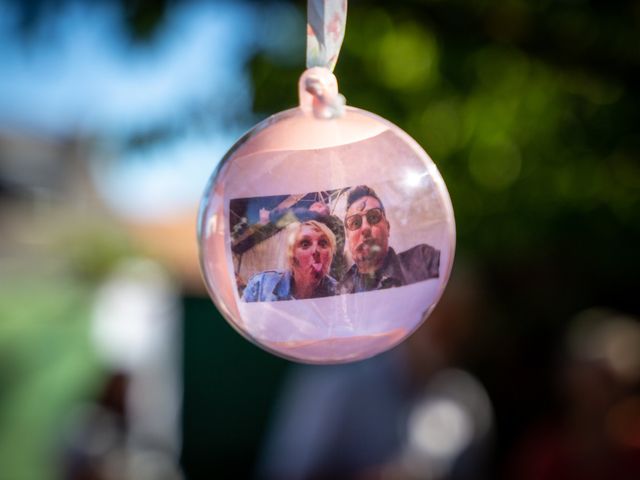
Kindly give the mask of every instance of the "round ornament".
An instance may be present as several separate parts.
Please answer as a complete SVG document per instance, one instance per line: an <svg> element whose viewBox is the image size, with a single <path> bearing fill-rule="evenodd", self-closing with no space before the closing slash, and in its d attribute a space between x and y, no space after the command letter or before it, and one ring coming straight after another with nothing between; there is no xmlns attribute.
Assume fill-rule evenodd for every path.
<svg viewBox="0 0 640 480"><path fill-rule="evenodd" d="M198 236L202 271L209 293L223 316L241 335L269 351L293 360L311 363L338 363L364 359L393 347L413 332L427 317L439 300L450 274L455 246L455 225L450 198L436 166L422 148L406 133L381 117L360 109L345 106L330 68L334 65L338 50L333 47L319 67L308 61L309 69L300 77L300 106L271 116L250 130L227 153L212 176L203 196L198 222ZM315 29L310 7L310 37L319 28L326 28L336 9L346 12L346 2L319 2L327 9ZM325 35L325 45L331 42L331 35Z"/></svg>

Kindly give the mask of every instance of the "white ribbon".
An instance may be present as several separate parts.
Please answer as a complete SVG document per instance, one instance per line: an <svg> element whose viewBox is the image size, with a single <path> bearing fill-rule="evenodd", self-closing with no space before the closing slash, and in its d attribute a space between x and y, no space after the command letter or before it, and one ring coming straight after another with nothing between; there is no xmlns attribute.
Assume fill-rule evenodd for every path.
<svg viewBox="0 0 640 480"><path fill-rule="evenodd" d="M335 67L343 40L345 31L347 7L347 0L308 0L307 45L307 68L318 67L323 67L332 71Z"/></svg>

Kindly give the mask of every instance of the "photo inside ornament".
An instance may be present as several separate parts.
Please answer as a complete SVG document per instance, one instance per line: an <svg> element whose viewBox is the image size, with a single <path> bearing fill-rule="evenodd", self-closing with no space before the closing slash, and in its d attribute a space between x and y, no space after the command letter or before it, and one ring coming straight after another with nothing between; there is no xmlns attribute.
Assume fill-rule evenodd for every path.
<svg viewBox="0 0 640 480"><path fill-rule="evenodd" d="M451 203L441 176L431 159L411 137L389 122L366 111L348 107L338 118L323 119L297 108L270 117L245 135L228 153L215 172L205 192L198 225L202 269L209 292L223 315L241 334L267 350L293 360L314 363L338 363L366 358L395 346L418 327L434 307L442 293L450 273L455 245L455 227Z"/></svg>

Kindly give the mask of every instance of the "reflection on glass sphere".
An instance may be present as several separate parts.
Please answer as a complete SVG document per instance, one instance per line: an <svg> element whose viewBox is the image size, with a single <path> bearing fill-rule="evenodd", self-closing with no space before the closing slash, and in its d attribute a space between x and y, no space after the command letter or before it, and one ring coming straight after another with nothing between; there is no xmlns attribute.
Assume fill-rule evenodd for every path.
<svg viewBox="0 0 640 480"><path fill-rule="evenodd" d="M455 228L451 203L443 181L431 159L411 137L389 122L363 110L347 107L342 115L332 119L319 118L298 107L270 117L241 138L223 159L210 181L203 198L198 225L201 265L208 289L219 310L236 330L261 347L287 358L310 363L337 363L362 359L389 349L407 337L427 317L441 296L451 269L455 244Z"/></svg>

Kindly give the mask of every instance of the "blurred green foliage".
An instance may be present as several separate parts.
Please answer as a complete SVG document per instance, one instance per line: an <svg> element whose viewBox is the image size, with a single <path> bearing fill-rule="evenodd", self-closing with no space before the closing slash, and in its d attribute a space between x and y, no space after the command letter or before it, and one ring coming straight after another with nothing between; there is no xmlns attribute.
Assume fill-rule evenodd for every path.
<svg viewBox="0 0 640 480"><path fill-rule="evenodd" d="M43 480L63 478L63 459L68 455L74 428L78 428L79 415L101 389L107 367L98 356L90 330L94 298L97 288L118 261L134 252L124 233L117 229L112 221L94 216L75 215L62 207L35 203L36 209L16 208L13 214L20 220L6 223L9 227L3 238L5 248L16 253L1 257L0 280L0 453L0 479L17 480ZM0 211L6 215L7 204Z"/></svg>
<svg viewBox="0 0 640 480"><path fill-rule="evenodd" d="M63 280L54 283L46 280L22 279L14 278L10 281L4 278L0 283L0 413L0 463L2 467L2 479L43 479L58 478L62 471L52 471L60 465L64 432L70 425L71 416L80 398L86 398L88 392L97 387L96 382L100 381L100 368L91 344L88 330L91 299L90 290L75 282Z"/></svg>

